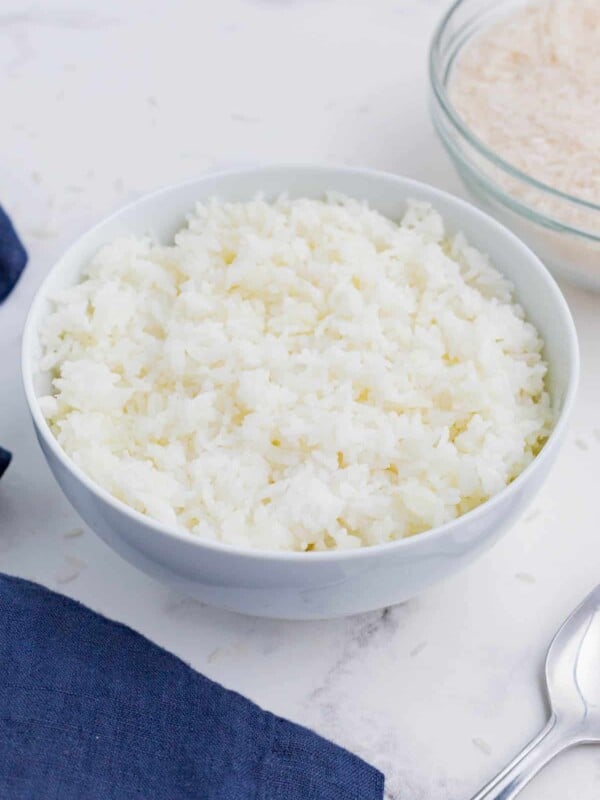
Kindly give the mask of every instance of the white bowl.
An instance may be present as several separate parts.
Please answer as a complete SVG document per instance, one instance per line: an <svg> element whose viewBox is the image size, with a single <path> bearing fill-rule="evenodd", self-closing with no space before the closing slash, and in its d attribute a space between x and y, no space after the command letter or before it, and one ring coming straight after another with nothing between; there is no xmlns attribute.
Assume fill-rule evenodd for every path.
<svg viewBox="0 0 600 800"><path fill-rule="evenodd" d="M39 442L59 485L84 520L99 536L132 564L178 589L210 604L254 615L295 619L322 618L358 613L402 602L461 568L491 546L531 502L556 458L575 397L579 362L576 335L569 309L558 287L539 259L515 236L490 217L461 200L418 182L379 172L335 167L278 166L215 174L159 191L128 205L86 233L63 255L42 284L32 305L24 330L22 367L26 394ZM37 370L40 352L38 326L49 308L48 293L77 281L81 268L101 245L124 233L150 233L167 242L196 202L217 195L225 199L246 200L262 190L269 197L285 191L294 196L321 196L329 189L362 199L392 218L400 217L407 198L430 201L443 215L450 229L461 229L476 247L489 253L498 269L514 282L517 297L545 340L550 372L549 385L556 416L555 429L539 455L511 485L473 511L437 529L397 542L346 552L287 553L258 551L206 541L171 529L139 513L108 494L83 473L63 451L49 429L39 407L38 396L48 392L50 379Z"/></svg>

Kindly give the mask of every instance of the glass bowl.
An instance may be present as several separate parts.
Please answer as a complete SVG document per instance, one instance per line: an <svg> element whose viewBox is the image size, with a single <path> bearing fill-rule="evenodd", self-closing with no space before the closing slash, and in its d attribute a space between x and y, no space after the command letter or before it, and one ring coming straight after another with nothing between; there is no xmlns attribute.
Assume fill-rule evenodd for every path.
<svg viewBox="0 0 600 800"><path fill-rule="evenodd" d="M448 91L453 69L462 50L475 36L500 18L529 3L522 0L458 0L451 7L438 26L431 44L429 64L431 89L431 109L434 125L467 190L476 201L530 245L554 273L586 288L600 291L600 205L567 194L537 180L513 166L493 151L473 133L460 117L451 102Z"/></svg>

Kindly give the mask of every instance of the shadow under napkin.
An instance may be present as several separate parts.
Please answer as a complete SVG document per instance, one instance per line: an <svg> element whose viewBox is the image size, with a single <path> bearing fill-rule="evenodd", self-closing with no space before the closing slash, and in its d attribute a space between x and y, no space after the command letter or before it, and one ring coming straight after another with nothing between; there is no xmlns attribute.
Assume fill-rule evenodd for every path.
<svg viewBox="0 0 600 800"><path fill-rule="evenodd" d="M216 684L123 625L109 621L76 602L27 581L0 575L0 797L4 800L280 800L382 800L384 776L365 762L304 728L270 714L243 697Z"/></svg>

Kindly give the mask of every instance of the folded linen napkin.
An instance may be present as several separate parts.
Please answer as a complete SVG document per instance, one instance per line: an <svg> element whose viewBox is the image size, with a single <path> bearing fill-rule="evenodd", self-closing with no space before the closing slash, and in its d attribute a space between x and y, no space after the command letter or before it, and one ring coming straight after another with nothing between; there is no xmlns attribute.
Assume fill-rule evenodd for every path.
<svg viewBox="0 0 600 800"><path fill-rule="evenodd" d="M27 254L16 232L10 219L0 205L0 303L4 301L12 291L23 271L27 262Z"/></svg>
<svg viewBox="0 0 600 800"><path fill-rule="evenodd" d="M72 600L25 580L0 575L0 798L9 800L382 800L384 776L365 762L308 730L264 711L243 697L216 684L128 628L108 620Z"/></svg>
<svg viewBox="0 0 600 800"><path fill-rule="evenodd" d="M0 448L0 479L8 467L12 459L12 454L8 451L1 447Z"/></svg>
<svg viewBox="0 0 600 800"><path fill-rule="evenodd" d="M4 301L12 291L24 269L27 262L27 254L9 218L0 205L0 304ZM0 478L8 467L12 457L10 452L0 447Z"/></svg>

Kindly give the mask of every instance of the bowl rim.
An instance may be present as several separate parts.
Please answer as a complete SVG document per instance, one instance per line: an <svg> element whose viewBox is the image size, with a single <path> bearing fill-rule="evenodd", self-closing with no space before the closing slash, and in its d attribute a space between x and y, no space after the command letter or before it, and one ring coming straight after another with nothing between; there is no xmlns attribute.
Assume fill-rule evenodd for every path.
<svg viewBox="0 0 600 800"><path fill-rule="evenodd" d="M436 99L442 110L453 126L480 154L494 165L513 177L549 195L584 209L600 213L600 204L563 191L535 178L512 164L486 145L464 121L456 111L449 97L445 80L441 76L441 65L442 39L454 16L469 0L455 0L436 27L430 44L428 62L430 84ZM567 230L596 240L595 234L566 223L560 223ZM460 47L463 48L479 31L469 33Z"/></svg>
<svg viewBox="0 0 600 800"><path fill-rule="evenodd" d="M367 560L400 548L406 551L422 549L435 542L442 541L467 523L473 522L516 493L554 452L560 444L575 402L580 368L579 349L575 325L568 305L556 282L536 254L511 231L488 214L463 199L423 182L379 170L333 164L275 163L267 165L210 171L188 180L167 185L145 194L118 208L76 238L52 266L37 289L27 315L23 332L21 354L21 373L27 403L37 434L68 473L114 510L134 522L146 526L154 533L218 553L256 561L293 562L307 567L317 562ZM484 222L501 236L513 242L522 252L525 263L540 274L557 302L568 343L569 371L563 403L552 430L541 451L509 485L478 506L453 520L413 536L383 543L350 549L306 552L256 548L206 539L164 524L138 511L115 497L86 474L63 449L51 431L41 410L34 386L34 364L33 351L41 307L45 300L49 282L70 252L95 231L137 206L162 195L182 190L204 181L249 174L263 175L273 173L321 173L325 176L343 173L396 183L405 198L411 188L423 189L432 196L433 206L438 198L454 204L466 215Z"/></svg>

